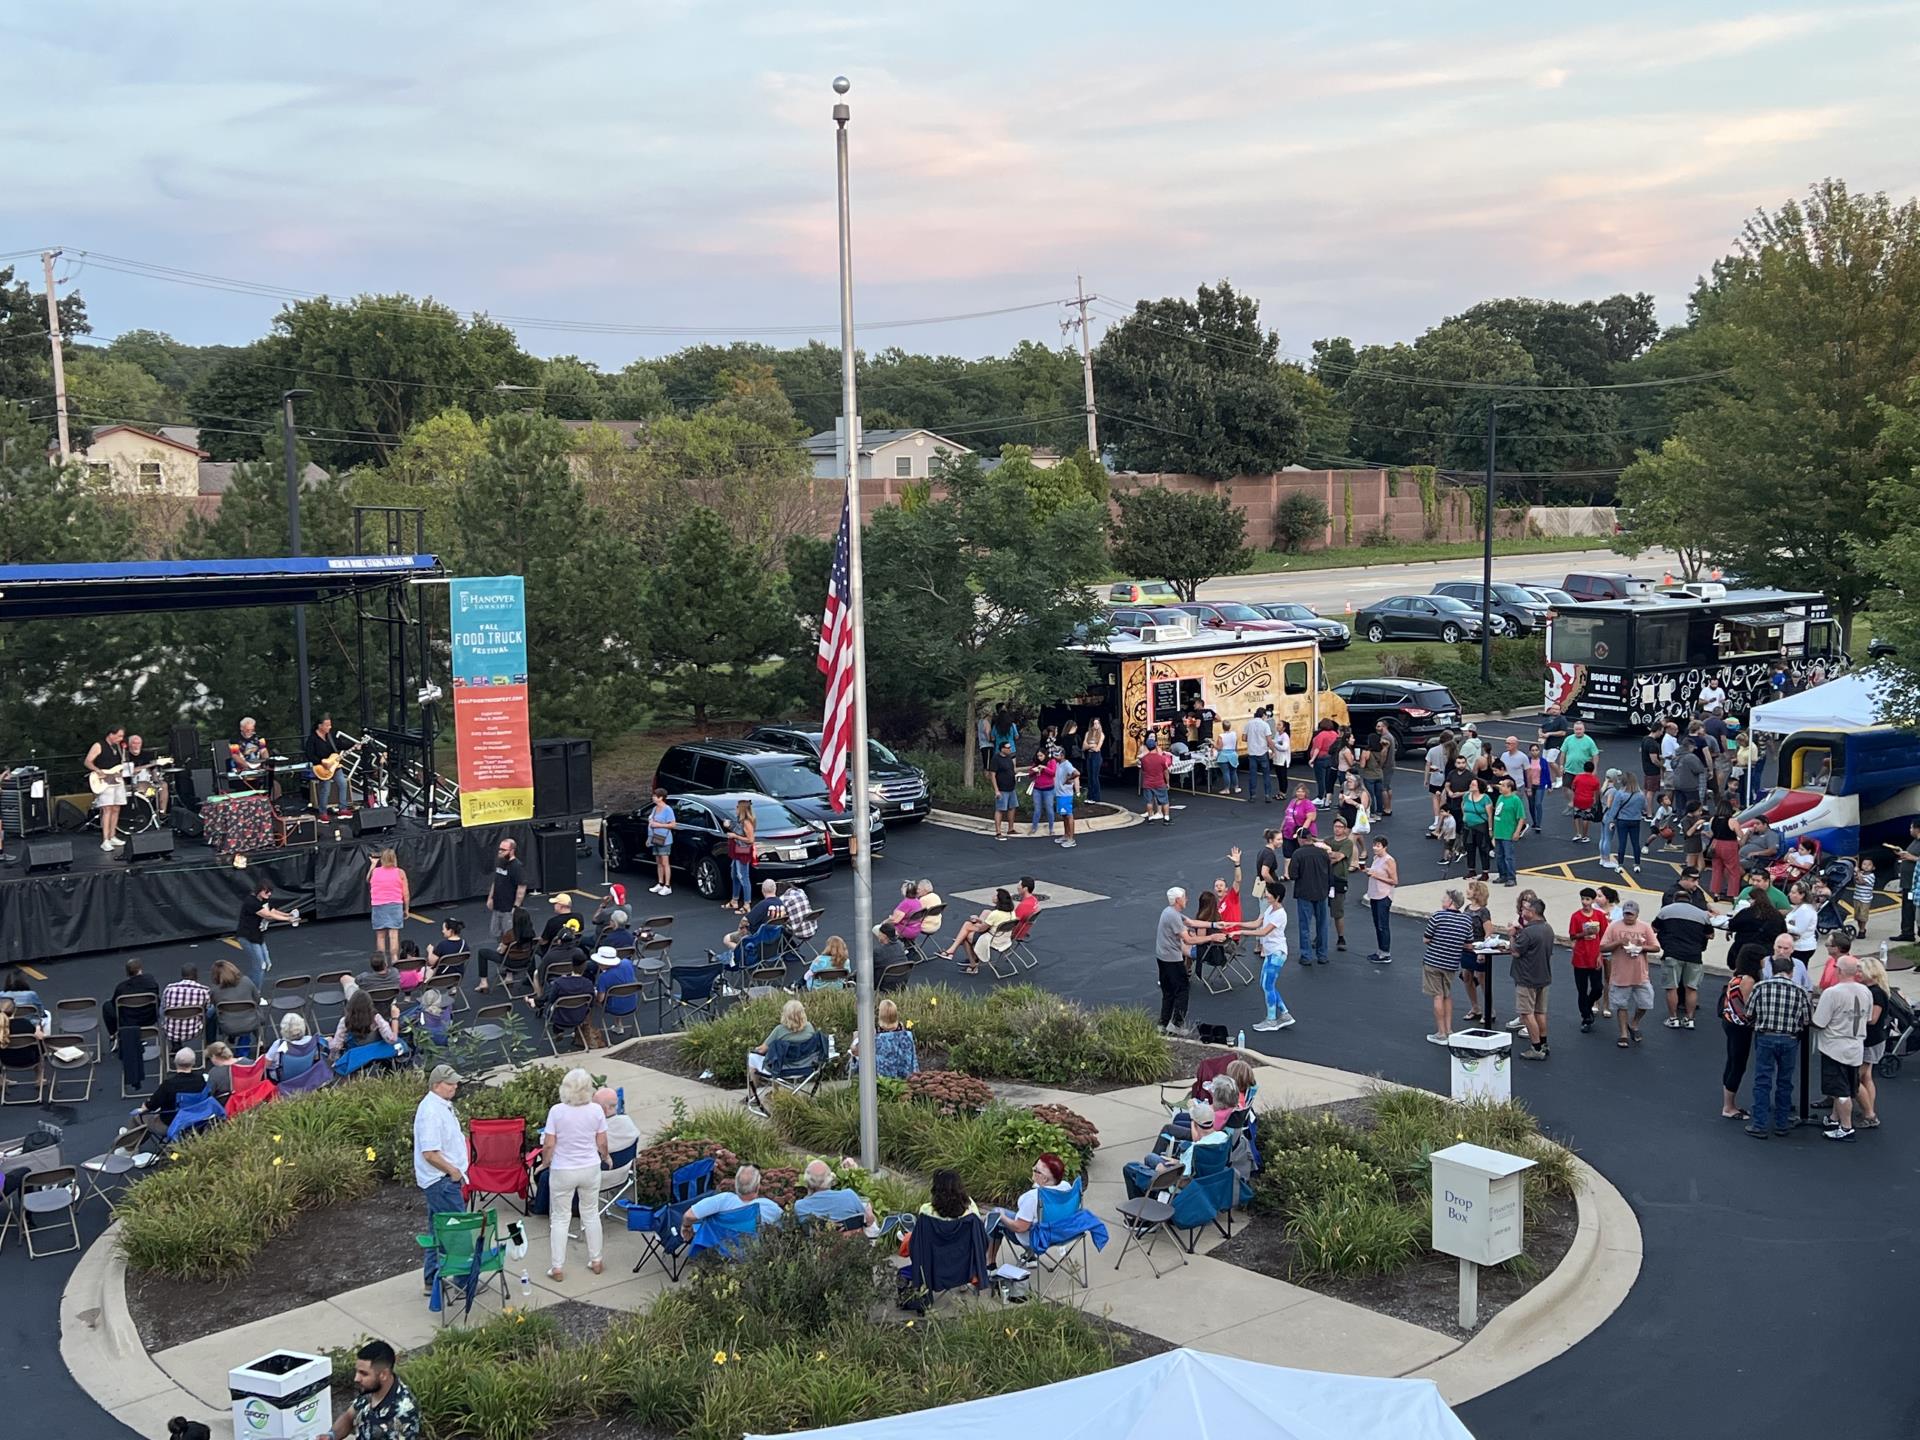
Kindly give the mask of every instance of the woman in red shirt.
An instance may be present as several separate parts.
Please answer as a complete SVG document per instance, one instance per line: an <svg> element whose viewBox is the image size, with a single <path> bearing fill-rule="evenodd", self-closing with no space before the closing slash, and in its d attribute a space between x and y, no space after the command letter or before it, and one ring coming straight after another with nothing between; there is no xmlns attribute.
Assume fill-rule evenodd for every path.
<svg viewBox="0 0 1920 1440"><path fill-rule="evenodd" d="M1595 762L1587 761L1582 771L1571 779L1574 837L1575 843L1588 843L1590 823L1599 818L1597 808L1601 782L1595 771Z"/></svg>
<svg viewBox="0 0 1920 1440"><path fill-rule="evenodd" d="M1609 923L1609 916L1598 905L1598 893L1593 887L1583 887L1580 893L1581 905L1568 920L1567 931L1572 943L1572 966L1583 1033L1590 1031L1594 1022L1596 1009L1604 990L1601 956L1601 939Z"/></svg>

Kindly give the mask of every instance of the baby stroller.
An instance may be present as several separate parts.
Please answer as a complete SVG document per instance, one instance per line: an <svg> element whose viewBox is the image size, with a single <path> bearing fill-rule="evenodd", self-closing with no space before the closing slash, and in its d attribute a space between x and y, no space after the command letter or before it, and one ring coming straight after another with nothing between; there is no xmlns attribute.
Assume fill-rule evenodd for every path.
<svg viewBox="0 0 1920 1440"><path fill-rule="evenodd" d="M1878 1075L1883 1078L1891 1078L1898 1074L1904 1057L1920 1050L1920 1028L1916 1028L1914 1008L1900 991L1889 988L1885 1014L1887 1033L1883 1055L1875 1067Z"/></svg>
<svg viewBox="0 0 1920 1440"><path fill-rule="evenodd" d="M1818 908L1815 932L1822 937L1836 930L1852 938L1858 934L1851 917L1843 910L1843 902L1852 886L1856 867L1854 861L1845 857L1838 857L1829 862L1819 873L1829 892L1829 898Z"/></svg>

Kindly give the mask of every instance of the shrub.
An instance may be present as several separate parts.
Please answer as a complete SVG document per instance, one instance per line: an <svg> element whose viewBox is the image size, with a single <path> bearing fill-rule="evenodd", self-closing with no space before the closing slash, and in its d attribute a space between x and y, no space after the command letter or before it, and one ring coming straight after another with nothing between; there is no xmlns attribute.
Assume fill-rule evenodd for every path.
<svg viewBox="0 0 1920 1440"><path fill-rule="evenodd" d="M794 1223L768 1228L754 1243L750 1263L715 1266L697 1275L687 1293L701 1320L714 1329L731 1329L743 1309L790 1331L806 1334L843 1321L862 1318L881 1291L883 1250L865 1236L822 1225Z"/></svg>
<svg viewBox="0 0 1920 1440"><path fill-rule="evenodd" d="M1286 1233L1296 1246L1294 1272L1303 1276L1388 1274L1409 1264L1420 1251L1429 1216L1396 1200L1336 1191L1316 1198L1289 1218Z"/></svg>
<svg viewBox="0 0 1920 1440"><path fill-rule="evenodd" d="M1292 1148L1269 1153L1263 1179L1267 1179L1275 1201L1283 1211L1300 1211L1324 1200L1341 1196L1367 1201L1396 1199L1395 1187L1386 1170L1343 1145L1330 1145Z"/></svg>
<svg viewBox="0 0 1920 1440"><path fill-rule="evenodd" d="M777 1164L788 1158L788 1150L774 1126L767 1120L738 1105L712 1105L687 1114L682 1106L670 1122L653 1137L654 1144L677 1139L688 1139L704 1141L728 1150L742 1162L764 1167Z"/></svg>
<svg viewBox="0 0 1920 1440"><path fill-rule="evenodd" d="M1287 495L1275 510L1272 520L1272 535L1274 547L1283 552L1297 552L1306 542L1323 536L1330 517L1326 504L1316 496L1301 491Z"/></svg>
<svg viewBox="0 0 1920 1440"><path fill-rule="evenodd" d="M1042 1104L1031 1107L1031 1112L1036 1118L1058 1127L1065 1132L1071 1145L1082 1153L1084 1159L1090 1159L1092 1153L1100 1144L1097 1127L1090 1120L1064 1105Z"/></svg>
<svg viewBox="0 0 1920 1440"><path fill-rule="evenodd" d="M637 1151L634 1162L635 1197L640 1204L661 1204L671 1199L671 1177L680 1167L711 1156L715 1159L712 1188L723 1189L730 1185L740 1162L732 1152L706 1141L697 1139L674 1139L645 1147Z"/></svg>
<svg viewBox="0 0 1920 1440"><path fill-rule="evenodd" d="M906 1083L908 1093L913 1101L931 1106L943 1115L964 1115L977 1114L993 1101L993 1089L984 1081L957 1071L922 1070L908 1077Z"/></svg>

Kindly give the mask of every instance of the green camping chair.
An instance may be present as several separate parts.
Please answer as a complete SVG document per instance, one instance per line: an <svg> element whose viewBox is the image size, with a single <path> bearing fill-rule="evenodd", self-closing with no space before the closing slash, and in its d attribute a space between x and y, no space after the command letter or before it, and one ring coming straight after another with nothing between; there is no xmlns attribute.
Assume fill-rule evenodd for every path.
<svg viewBox="0 0 1920 1440"><path fill-rule="evenodd" d="M451 1212L431 1215L431 1233L416 1235L417 1244L434 1252L437 1259L436 1279L430 1299L430 1309L438 1313L443 1327L457 1307L461 1322L470 1318L475 1302L484 1295L496 1293L501 1314L510 1302L505 1270L506 1246L499 1233L495 1209L482 1212Z"/></svg>

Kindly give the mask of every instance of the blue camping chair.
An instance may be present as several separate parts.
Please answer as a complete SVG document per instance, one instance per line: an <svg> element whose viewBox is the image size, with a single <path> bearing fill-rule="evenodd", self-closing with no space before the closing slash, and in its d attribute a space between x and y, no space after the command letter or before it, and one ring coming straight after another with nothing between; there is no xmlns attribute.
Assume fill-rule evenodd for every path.
<svg viewBox="0 0 1920 1440"><path fill-rule="evenodd" d="M684 1029L689 1013L711 1021L716 1017L720 997L717 992L718 981L728 971L725 966L703 962L687 965L674 964L670 968L670 992L663 997L662 1029L670 1013Z"/></svg>
<svg viewBox="0 0 1920 1440"><path fill-rule="evenodd" d="M785 964L784 948L785 926L779 922L771 921L762 924L753 934L742 939L731 956L729 964L737 968L752 968L761 962Z"/></svg>
<svg viewBox="0 0 1920 1440"><path fill-rule="evenodd" d="M1176 1188L1162 1194L1174 1208L1170 1226L1178 1237L1183 1231L1185 1248L1190 1255L1194 1252L1200 1232L1210 1223L1226 1237L1231 1237L1232 1210L1237 1178L1230 1164L1231 1145L1207 1143L1194 1150L1192 1175L1177 1178Z"/></svg>
<svg viewBox="0 0 1920 1440"><path fill-rule="evenodd" d="M784 1029L769 1045L760 1079L780 1090L810 1096L816 1095L831 1058L829 1042L825 1032L816 1030L805 1041L795 1042Z"/></svg>
<svg viewBox="0 0 1920 1440"><path fill-rule="evenodd" d="M225 1120L227 1116L224 1102L216 1098L207 1090L194 1095L181 1097L166 1134L167 1142L172 1143L196 1131Z"/></svg>
<svg viewBox="0 0 1920 1440"><path fill-rule="evenodd" d="M657 1262L670 1281L677 1281L685 1259L680 1226L686 1211L696 1201L712 1192L712 1174L716 1160L708 1157L678 1167L670 1178L670 1198L666 1204L654 1206L625 1204L628 1231L641 1234L643 1250L632 1272L638 1274L650 1259Z"/></svg>
<svg viewBox="0 0 1920 1440"><path fill-rule="evenodd" d="M762 1210L757 1202L710 1215L698 1222L686 1254L686 1260L690 1263L706 1253L715 1253L725 1260L738 1260L759 1231Z"/></svg>
<svg viewBox="0 0 1920 1440"><path fill-rule="evenodd" d="M1009 1230L1001 1232L1014 1246L1022 1263L1050 1274L1064 1272L1077 1278L1081 1289L1089 1288L1087 1241L1091 1238L1095 1249L1104 1249L1109 1237L1106 1225L1083 1205L1084 1176L1066 1192L1044 1187L1039 1192L1039 1218L1025 1234Z"/></svg>
<svg viewBox="0 0 1920 1440"><path fill-rule="evenodd" d="M394 1044L378 1039L347 1047L338 1061L333 1064L333 1074L339 1078L346 1078L364 1069L378 1067L389 1070L397 1068L403 1062L404 1052Z"/></svg>

